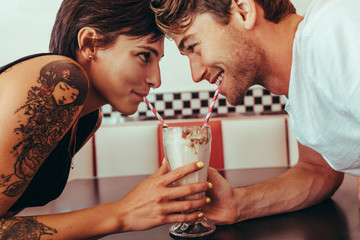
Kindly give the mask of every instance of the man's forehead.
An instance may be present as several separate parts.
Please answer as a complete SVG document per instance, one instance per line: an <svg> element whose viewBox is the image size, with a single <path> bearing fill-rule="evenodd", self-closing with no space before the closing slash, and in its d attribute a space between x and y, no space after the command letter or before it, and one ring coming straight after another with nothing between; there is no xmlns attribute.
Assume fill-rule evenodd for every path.
<svg viewBox="0 0 360 240"><path fill-rule="evenodd" d="M214 24L214 20L212 15L209 13L203 13L199 14L194 14L194 18L193 16L191 23L187 26L185 33L174 34L173 36L170 36L176 43L179 48L181 44L181 43L195 39L203 31L206 26Z"/></svg>
<svg viewBox="0 0 360 240"><path fill-rule="evenodd" d="M173 39L178 47L183 42L185 43L186 41L191 40L195 37L197 32L196 29L196 18L200 15L196 14L196 16L194 13L194 16L189 24L187 25L185 30L180 30L180 33L174 33L169 35L170 38Z"/></svg>

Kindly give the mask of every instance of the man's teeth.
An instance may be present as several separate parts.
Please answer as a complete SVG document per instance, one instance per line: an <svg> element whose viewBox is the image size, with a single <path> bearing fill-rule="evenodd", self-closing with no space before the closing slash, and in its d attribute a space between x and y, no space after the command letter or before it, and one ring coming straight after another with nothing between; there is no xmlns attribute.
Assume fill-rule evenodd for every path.
<svg viewBox="0 0 360 240"><path fill-rule="evenodd" d="M219 85L221 81L222 81L224 77L224 73L221 73L221 74L217 79L215 83L217 84L215 85Z"/></svg>

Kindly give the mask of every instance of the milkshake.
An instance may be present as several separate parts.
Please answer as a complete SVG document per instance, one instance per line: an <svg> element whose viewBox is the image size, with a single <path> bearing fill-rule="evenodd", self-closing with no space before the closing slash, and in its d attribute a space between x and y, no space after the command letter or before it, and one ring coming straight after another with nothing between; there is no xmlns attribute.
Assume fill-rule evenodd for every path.
<svg viewBox="0 0 360 240"><path fill-rule="evenodd" d="M163 142L165 155L168 164L169 170L174 170L189 163L201 161L204 163L204 167L200 170L186 176L174 183L174 186L178 186L207 181L207 176L209 165L211 149L211 131L210 126L206 125L204 126L176 127L163 128ZM170 227L170 233L178 237L190 238L191 237L198 237L210 234L215 230L215 225L204 218L200 218L198 221L190 223L179 223ZM186 200L196 199L204 197L205 192L187 197Z"/></svg>

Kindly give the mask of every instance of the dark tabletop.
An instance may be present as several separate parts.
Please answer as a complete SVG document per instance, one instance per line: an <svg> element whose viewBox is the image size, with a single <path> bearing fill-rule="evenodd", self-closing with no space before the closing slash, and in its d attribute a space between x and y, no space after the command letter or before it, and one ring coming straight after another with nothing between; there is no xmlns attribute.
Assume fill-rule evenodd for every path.
<svg viewBox="0 0 360 240"><path fill-rule="evenodd" d="M214 234L204 239L219 240L259 240L324 240L345 240L349 239L354 240L360 240L360 226L359 222L360 218L359 209L360 203L357 198L357 182L354 176L346 175L343 183L333 197L313 207L296 212L249 220L229 226L218 226ZM62 195L56 200L43 207L26 209L19 215L46 214L64 212L80 209L119 200L137 184L148 176L127 176L125 177L116 177L74 180L68 183ZM221 171L222 175L230 182L233 187L248 185L277 176L288 168L265 168L263 169L245 169ZM149 230L116 234L101 238L108 240L112 239L131 240L172 240L168 232L169 224Z"/></svg>

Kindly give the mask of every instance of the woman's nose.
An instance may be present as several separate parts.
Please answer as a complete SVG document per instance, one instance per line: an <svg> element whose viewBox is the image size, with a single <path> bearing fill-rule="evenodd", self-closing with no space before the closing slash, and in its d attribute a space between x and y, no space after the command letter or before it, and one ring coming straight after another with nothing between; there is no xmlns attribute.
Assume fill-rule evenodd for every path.
<svg viewBox="0 0 360 240"><path fill-rule="evenodd" d="M158 64L157 66L151 69L149 74L146 80L147 84L151 87L149 88L156 88L160 87L161 83L161 77L160 68Z"/></svg>
<svg viewBox="0 0 360 240"><path fill-rule="evenodd" d="M198 57L192 57L194 58L189 58L191 71L192 77L194 82L199 82L205 79L205 77L207 70L206 66L203 65L200 58Z"/></svg>

